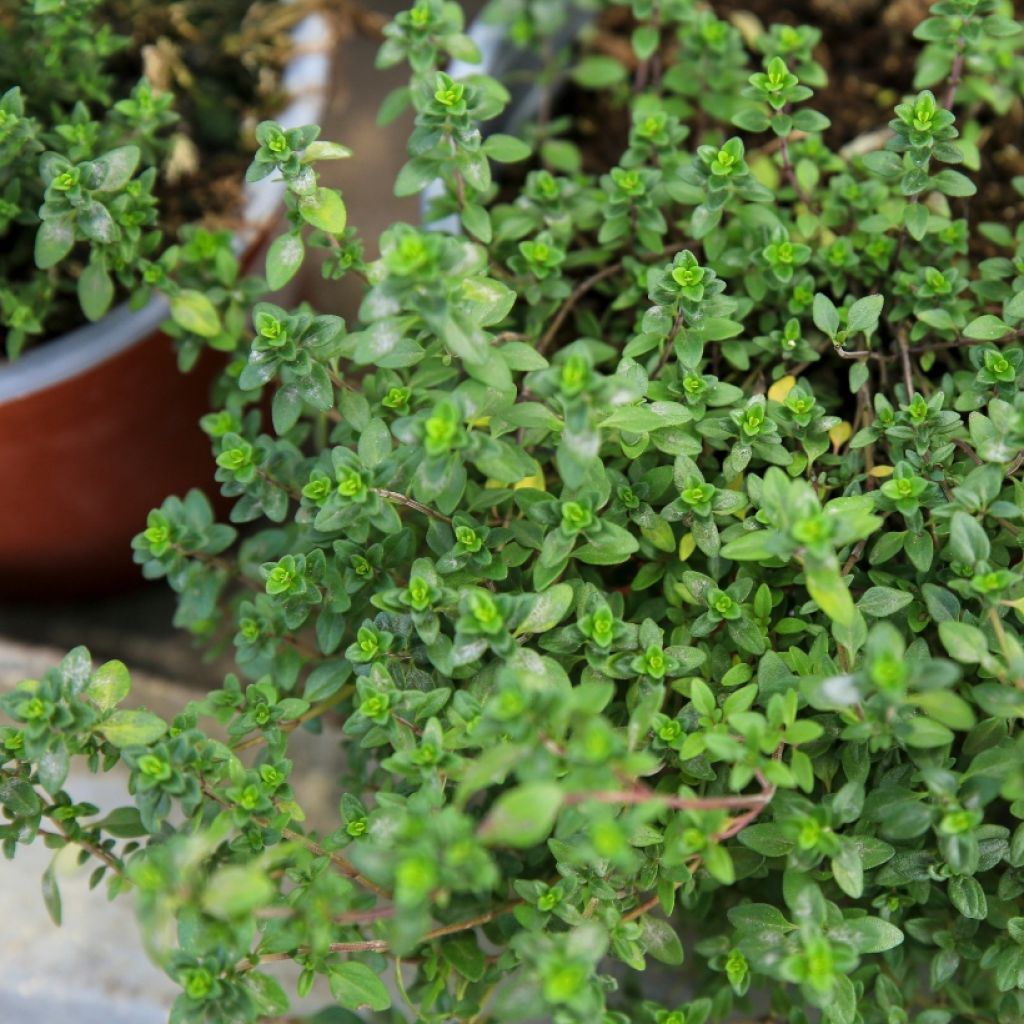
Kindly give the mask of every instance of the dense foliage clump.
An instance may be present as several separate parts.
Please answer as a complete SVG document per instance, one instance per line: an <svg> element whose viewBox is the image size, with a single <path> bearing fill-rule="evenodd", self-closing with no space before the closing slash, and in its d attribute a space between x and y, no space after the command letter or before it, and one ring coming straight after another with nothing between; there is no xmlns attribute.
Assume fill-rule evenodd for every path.
<svg viewBox="0 0 1024 1024"><path fill-rule="evenodd" d="M244 149L257 116L278 106L280 71L291 49L288 32L302 8L273 1L254 5L240 0L187 0L183 3L154 4L141 0L0 0L0 325L6 338L3 355L15 359L26 346L104 315L116 300L129 295L140 304L158 287L177 298L173 319L211 342L228 333L214 318L203 293L192 289L197 264L218 262L218 276L204 275L227 290L237 283L238 269L228 234L187 228L182 247L168 245L181 225L204 215L237 217Z"/></svg>
<svg viewBox="0 0 1024 1024"><path fill-rule="evenodd" d="M411 195L442 182L425 220L460 219L458 233L395 224L369 263L339 196L318 183L316 161L345 154L310 130L262 124L250 179L280 174L288 185L289 225L267 258L270 283L284 284L317 246L327 275L366 279L356 321L261 303L225 377L223 405L205 419L234 526L220 524L199 492L166 501L134 542L142 570L179 593L178 625L235 651L238 673L170 721L118 706L130 687L120 662L93 669L83 649L5 698L2 835L8 855L41 832L53 847L74 843L114 891L134 890L158 957L182 987L174 1022L251 1022L286 1013L289 999L264 965L294 960L300 996L325 975L337 1005L317 1019L346 1022L362 1006L378 1021L699 1024L759 1016L788 1024L1018 1024L1024 1017L1024 683L1022 543L1024 442L1024 230L985 216L981 193L1024 194L1024 181L997 181L985 143L1021 116L1019 30L1008 2L939 0L919 27L918 79L884 122L861 137L827 141L832 107L818 28L729 22L691 0L593 4L611 15L576 46L561 45L562 3L497 0L491 11L543 57L536 118L493 132L510 93L487 75L448 76L447 58L475 56L457 4L420 0L387 28L380 64L409 63L412 81L387 100L387 117L412 104L417 119L396 191ZM328 723L341 728L341 800L330 829L312 831L292 789L290 751ZM600 168L558 90L564 81L627 124L618 162ZM71 757L100 770L126 765L133 804L103 818L64 789ZM51 873L43 888L55 916L60 902Z"/></svg>

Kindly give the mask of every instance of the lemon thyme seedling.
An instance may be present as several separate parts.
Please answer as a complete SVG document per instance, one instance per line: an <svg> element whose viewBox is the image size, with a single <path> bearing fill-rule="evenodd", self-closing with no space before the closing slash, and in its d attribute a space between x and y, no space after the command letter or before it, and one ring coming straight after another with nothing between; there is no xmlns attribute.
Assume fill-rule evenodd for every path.
<svg viewBox="0 0 1024 1024"><path fill-rule="evenodd" d="M231 526L198 491L155 509L133 543L140 567L178 594L177 624L217 650L233 646L237 672L168 721L129 704L127 669L74 649L59 667L3 696L0 839L8 856L32 840L76 849L112 894L131 891L159 962L180 987L172 1024L252 1024L296 1014L267 964L293 961L299 997L324 978L334 1002L308 1021L551 1022L558 1024L723 1024L760 1015L782 1024L1018 1024L1024 1017L1023 484L1024 230L993 210L1021 210L1022 182L1004 179L986 143L1020 120L1020 27L998 0L939 0L916 33L924 45L887 126L872 113L856 138L828 73L845 38L832 26L763 25L681 0L616 3L577 44L562 44L568 6L545 0L496 0L487 13L539 59L536 118L505 120L517 81L454 73L448 59L477 56L456 3L420 0L385 28L380 64L410 66L411 80L386 100L385 118L411 106L415 122L397 192L429 195L424 223L459 224L454 232L398 223L364 246L339 194L320 183L318 162L348 154L308 128L261 122L249 177L284 180L288 221L267 255L266 276L279 285L316 256L329 279L354 272L364 288L350 319L260 302L262 283L238 276L219 234L196 230L144 270L147 283L177 298L183 359L209 345L229 353L217 408L204 417ZM133 179L145 147L47 164L54 219L74 215L102 234L102 185ZM340 747L337 808L303 805L295 754L319 731ZM96 772L122 762L129 772L126 805L106 814L74 798L73 760ZM15 146L31 139L16 113L1 122ZM58 876L49 869L42 893L59 919ZM600 146L584 110L602 111Z"/></svg>

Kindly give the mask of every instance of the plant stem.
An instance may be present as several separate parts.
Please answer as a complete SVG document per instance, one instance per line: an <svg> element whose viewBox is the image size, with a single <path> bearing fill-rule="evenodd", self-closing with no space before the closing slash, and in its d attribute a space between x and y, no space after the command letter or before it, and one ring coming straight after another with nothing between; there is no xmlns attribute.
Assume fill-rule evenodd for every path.
<svg viewBox="0 0 1024 1024"><path fill-rule="evenodd" d="M896 332L898 347L902 366L903 378L906 391L906 402L910 402L914 394L913 377L913 370L905 331L899 327Z"/></svg>
<svg viewBox="0 0 1024 1024"><path fill-rule="evenodd" d="M956 41L956 55L951 70L944 105L947 110L952 110L956 97L957 90L962 78L965 60L966 48L966 41L961 34Z"/></svg>
<svg viewBox="0 0 1024 1024"><path fill-rule="evenodd" d="M375 489L374 493L383 498L394 503L419 512L430 517L450 524L453 519L401 493L385 489Z"/></svg>
<svg viewBox="0 0 1024 1024"><path fill-rule="evenodd" d="M675 810L705 810L751 808L760 808L769 802L774 791L765 791L747 796L741 795L716 797L690 798L659 792L645 788L640 788L633 790L580 792L567 794L563 803L570 805L591 802L614 804L641 804L658 803Z"/></svg>
<svg viewBox="0 0 1024 1024"><path fill-rule="evenodd" d="M517 900L499 906L477 916L447 925L440 926L426 933L420 941L426 943L436 939L463 932L490 922L510 911L523 901ZM335 953L386 952L391 948L386 940L374 939L351 942L340 942L329 944L328 950ZM243 971L254 968L257 964L274 961L288 960L310 952L309 947L300 947L292 952L278 952L263 954L254 961L239 965L238 970Z"/></svg>
<svg viewBox="0 0 1024 1024"><path fill-rule="evenodd" d="M614 263L593 274L578 284L564 302L560 308L537 346L537 351L542 354L546 351L569 314L579 301L597 284L618 272L622 268L622 263Z"/></svg>

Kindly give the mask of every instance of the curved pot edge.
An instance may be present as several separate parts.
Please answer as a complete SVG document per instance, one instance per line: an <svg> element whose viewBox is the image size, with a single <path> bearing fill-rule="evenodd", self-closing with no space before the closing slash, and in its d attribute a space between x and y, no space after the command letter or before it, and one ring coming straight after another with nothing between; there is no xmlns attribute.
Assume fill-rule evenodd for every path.
<svg viewBox="0 0 1024 1024"><path fill-rule="evenodd" d="M16 401L80 375L146 339L168 315L168 302L157 296L140 309L134 311L125 301L97 322L84 325L28 351L12 364L0 366L0 404ZM317 122L325 107L330 75L330 56L333 40L329 24L322 15L311 14L298 23L292 34L298 52L286 68L282 80L292 98L277 120L287 128ZM235 234L234 247L239 253L256 244L276 218L284 191L283 182L266 179L260 182L246 184L244 226Z"/></svg>

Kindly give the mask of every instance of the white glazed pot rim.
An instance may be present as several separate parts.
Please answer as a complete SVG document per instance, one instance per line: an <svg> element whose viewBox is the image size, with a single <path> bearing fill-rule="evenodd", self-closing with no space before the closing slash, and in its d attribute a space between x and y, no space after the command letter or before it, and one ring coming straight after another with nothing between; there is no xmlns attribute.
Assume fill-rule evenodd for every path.
<svg viewBox="0 0 1024 1024"><path fill-rule="evenodd" d="M126 301L99 320L83 326L29 350L12 363L0 366L0 403L21 399L75 377L112 358L148 337L168 316L168 303L163 297L155 297L139 310L132 310ZM298 53L285 69L282 83L292 100L276 119L287 129L317 122L322 114L330 72L330 31L328 23L321 15L313 14L303 19L291 33ZM234 237L234 247L239 254L256 241L276 217L284 194L284 184L279 180L266 179L245 185L244 225Z"/></svg>

